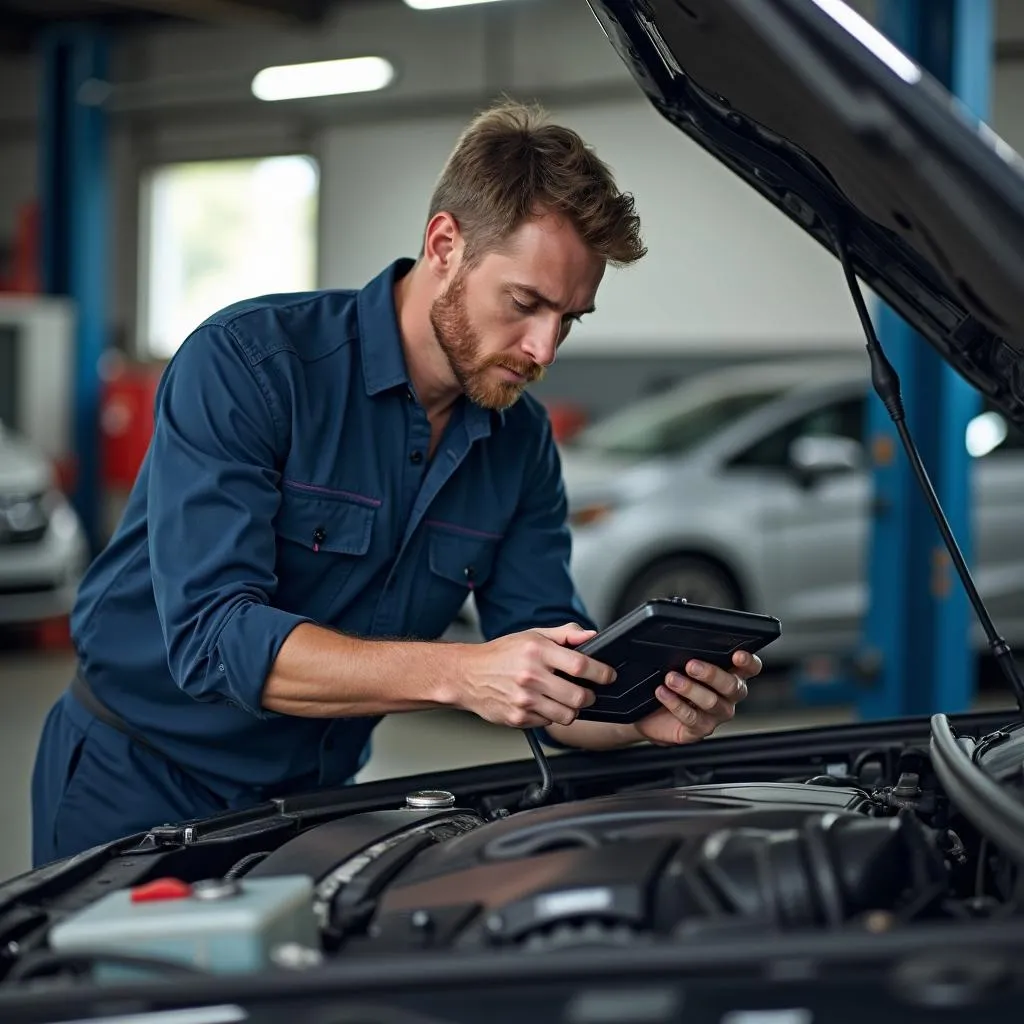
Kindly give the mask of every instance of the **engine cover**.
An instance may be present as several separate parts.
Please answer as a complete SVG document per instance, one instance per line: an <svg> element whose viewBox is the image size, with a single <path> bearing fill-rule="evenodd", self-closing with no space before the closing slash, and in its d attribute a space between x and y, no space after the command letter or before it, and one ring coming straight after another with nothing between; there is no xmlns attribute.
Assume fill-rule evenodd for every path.
<svg viewBox="0 0 1024 1024"><path fill-rule="evenodd" d="M763 927L776 929L836 925L868 909L896 907L904 893L942 880L946 869L933 837L914 816L875 817L873 801L859 789L818 785L769 783L699 786L615 795L528 810L490 823L454 807L429 824L421 820L396 831L394 815L386 820L390 834L368 845L367 815L330 823L331 837L308 834L279 850L276 860L300 871L295 854L318 848L316 874L323 919L352 954L368 945L375 955L387 949L508 947L539 951L557 946L649 941L659 936L698 937L709 929ZM328 837L342 856L325 875L323 855ZM345 838L359 834L364 840L356 845Z"/></svg>

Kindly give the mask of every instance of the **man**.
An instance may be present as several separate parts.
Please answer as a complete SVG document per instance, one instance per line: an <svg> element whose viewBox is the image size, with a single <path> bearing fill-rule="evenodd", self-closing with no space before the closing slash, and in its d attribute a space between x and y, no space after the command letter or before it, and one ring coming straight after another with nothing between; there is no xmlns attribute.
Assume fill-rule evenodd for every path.
<svg viewBox="0 0 1024 1024"><path fill-rule="evenodd" d="M451 706L513 728L545 727L552 743L589 748L697 741L731 716L761 662L737 657L735 674L690 665L688 676L669 675L658 692L663 707L635 727L576 721L593 694L555 672L607 683L613 671L571 649L594 634L568 573L570 546L559 460L544 410L523 392L553 361L574 322L592 310L606 265L631 265L645 254L632 201L577 135L511 103L478 116L461 137L436 186L418 260L398 260L361 290L270 296L237 304L212 316L184 342L160 381L152 442L118 529L83 581L72 624L80 672L46 719L33 778L34 862L38 864L150 827L253 805L275 795L348 783L369 757L371 732L383 714ZM436 642L474 592L486 643L454 644Z"/></svg>

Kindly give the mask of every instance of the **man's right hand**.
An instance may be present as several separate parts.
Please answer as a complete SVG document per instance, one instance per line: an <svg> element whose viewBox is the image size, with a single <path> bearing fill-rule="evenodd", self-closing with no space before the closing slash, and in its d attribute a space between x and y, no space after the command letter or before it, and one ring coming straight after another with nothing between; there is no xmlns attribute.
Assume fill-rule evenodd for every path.
<svg viewBox="0 0 1024 1024"><path fill-rule="evenodd" d="M595 632L572 623L561 627L532 629L480 644L468 645L460 662L459 678L450 703L491 722L516 728L543 727L553 724L569 725L576 720L579 711L595 702L593 691L554 674L557 670L604 686L615 680L613 668L572 649L594 636Z"/></svg>

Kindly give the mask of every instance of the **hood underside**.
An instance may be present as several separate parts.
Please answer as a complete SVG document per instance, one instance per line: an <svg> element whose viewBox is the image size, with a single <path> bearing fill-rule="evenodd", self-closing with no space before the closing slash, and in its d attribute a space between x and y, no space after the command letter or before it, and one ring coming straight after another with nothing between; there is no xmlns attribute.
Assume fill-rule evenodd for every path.
<svg viewBox="0 0 1024 1024"><path fill-rule="evenodd" d="M659 112L742 178L836 256L845 247L856 274L925 337L958 372L1024 426L1024 162L986 127L972 119L951 95L838 0L588 0L612 44Z"/></svg>

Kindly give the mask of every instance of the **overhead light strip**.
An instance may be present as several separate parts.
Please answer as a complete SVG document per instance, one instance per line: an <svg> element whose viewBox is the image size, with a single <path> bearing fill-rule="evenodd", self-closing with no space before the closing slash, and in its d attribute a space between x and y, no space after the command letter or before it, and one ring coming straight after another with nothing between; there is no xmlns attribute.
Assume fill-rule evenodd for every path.
<svg viewBox="0 0 1024 1024"><path fill-rule="evenodd" d="M427 11L448 8L468 6L486 3L500 2L500 0L404 0L407 6L416 10L423 11Z"/></svg>
<svg viewBox="0 0 1024 1024"><path fill-rule="evenodd" d="M269 67L260 71L252 80L252 92L259 99L265 101L277 101L376 91L386 88L395 78L395 69L388 60L376 56L361 57Z"/></svg>

